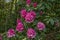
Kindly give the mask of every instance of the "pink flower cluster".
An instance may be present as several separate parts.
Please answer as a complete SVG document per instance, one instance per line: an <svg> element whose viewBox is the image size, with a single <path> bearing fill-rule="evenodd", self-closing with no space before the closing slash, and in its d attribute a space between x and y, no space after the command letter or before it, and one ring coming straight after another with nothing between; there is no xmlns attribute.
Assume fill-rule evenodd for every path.
<svg viewBox="0 0 60 40"><path fill-rule="evenodd" d="M33 23L36 17L36 12L32 10L29 11L29 13L26 9L22 9L20 12L21 17L25 19L24 20L27 22L25 23ZM23 32L25 28L24 29L24 25L22 21L18 18L17 21L16 31L21 32ZM36 36L36 31L32 28L28 28L27 33L26 33L28 38L35 38ZM45 24L43 22L39 22L38 21L37 26L36 28L40 31L44 30L45 28ZM16 33L15 33L14 29L9 29L7 33L7 37L9 38L14 37ZM31 0L27 0L26 2L28 6L29 5L31 4ZM37 2L34 2L33 5L34 8L38 7L37 6ZM41 11L40 14L41 15L44 13ZM0 40L2 40L2 37L0 35Z"/></svg>
<svg viewBox="0 0 60 40"><path fill-rule="evenodd" d="M27 12L26 9L22 9L20 12L22 18L24 18L24 19L27 23L31 23L34 22L34 21L36 17L36 12L31 10L32 11ZM30 28L28 28L27 33L27 37L30 38L35 38L36 35L36 31L34 29ZM37 25L37 29L41 31L45 29L45 24L41 22L38 22ZM21 31L24 30L24 27L22 23L20 22L18 22L18 24L16 28L19 32L20 29ZM38 6L36 4L38 3L34 3L34 7ZM40 12L41 14L43 13L41 12ZM18 28L17 29L17 27L18 27ZM21 28L22 28L22 29L21 30Z"/></svg>
<svg viewBox="0 0 60 40"><path fill-rule="evenodd" d="M22 9L21 12L22 19L23 17L27 23L29 23L33 22L36 16L36 13L33 11L28 12L24 9Z"/></svg>
<svg viewBox="0 0 60 40"><path fill-rule="evenodd" d="M17 19L17 22L16 31L21 32L24 30L24 26L21 20L19 19ZM27 33L27 37L30 38L35 38L36 34L36 31L32 28L28 28ZM14 29L9 29L7 33L7 36L8 38L13 37L15 36L15 32ZM38 30L44 30L45 28L45 24L41 22L38 22L37 25ZM30 15L31 15L31 14L30 13Z"/></svg>

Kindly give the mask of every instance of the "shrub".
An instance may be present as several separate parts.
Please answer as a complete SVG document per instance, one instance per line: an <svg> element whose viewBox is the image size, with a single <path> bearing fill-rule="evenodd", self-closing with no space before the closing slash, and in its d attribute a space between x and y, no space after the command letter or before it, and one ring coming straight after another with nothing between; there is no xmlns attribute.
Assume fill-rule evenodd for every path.
<svg viewBox="0 0 60 40"><path fill-rule="evenodd" d="M6 1L2 0L0 2L0 40L60 40L60 33L59 35L60 31L60 0L8 0L10 1L4 0Z"/></svg>

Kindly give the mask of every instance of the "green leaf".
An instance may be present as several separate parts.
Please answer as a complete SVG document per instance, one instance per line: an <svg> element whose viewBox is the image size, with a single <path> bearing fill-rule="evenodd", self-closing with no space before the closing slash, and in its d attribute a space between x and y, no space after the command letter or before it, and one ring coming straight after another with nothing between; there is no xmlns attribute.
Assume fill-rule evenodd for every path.
<svg viewBox="0 0 60 40"><path fill-rule="evenodd" d="M53 2L57 0L55 0L48 0L46 1Z"/></svg>
<svg viewBox="0 0 60 40"><path fill-rule="evenodd" d="M50 10L51 8L49 4L45 3L46 8Z"/></svg>
<svg viewBox="0 0 60 40"><path fill-rule="evenodd" d="M54 25L54 21L55 20L51 19L49 20L51 25Z"/></svg>

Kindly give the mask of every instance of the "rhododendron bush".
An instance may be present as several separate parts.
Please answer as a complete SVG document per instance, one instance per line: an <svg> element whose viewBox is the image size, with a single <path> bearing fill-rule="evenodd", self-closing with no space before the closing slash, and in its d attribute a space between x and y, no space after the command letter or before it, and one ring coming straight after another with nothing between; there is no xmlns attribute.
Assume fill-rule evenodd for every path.
<svg viewBox="0 0 60 40"><path fill-rule="evenodd" d="M60 0L0 0L0 40L60 40Z"/></svg>

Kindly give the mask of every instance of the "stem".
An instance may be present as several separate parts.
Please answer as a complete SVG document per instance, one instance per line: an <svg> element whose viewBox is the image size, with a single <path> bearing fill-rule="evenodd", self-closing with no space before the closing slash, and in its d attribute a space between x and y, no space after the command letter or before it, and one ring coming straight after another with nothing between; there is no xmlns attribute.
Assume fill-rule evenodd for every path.
<svg viewBox="0 0 60 40"><path fill-rule="evenodd" d="M3 35L7 33L8 32L5 32L0 35Z"/></svg>

